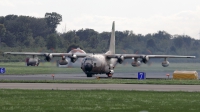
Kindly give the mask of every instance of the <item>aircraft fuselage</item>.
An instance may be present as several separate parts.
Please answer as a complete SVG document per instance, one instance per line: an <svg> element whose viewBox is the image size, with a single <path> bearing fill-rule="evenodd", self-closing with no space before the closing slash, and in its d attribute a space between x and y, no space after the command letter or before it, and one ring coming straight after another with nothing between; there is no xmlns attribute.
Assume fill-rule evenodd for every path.
<svg viewBox="0 0 200 112"><path fill-rule="evenodd" d="M90 55L84 58L83 59L81 63L81 68L83 71L84 72L88 75L89 73L89 75L100 74L106 74L104 73L108 74L110 74L108 73L112 74L114 73L111 73L115 71L113 70L117 63L117 59L110 58L110 59L105 57L105 56L101 54L97 54L95 55Z"/></svg>

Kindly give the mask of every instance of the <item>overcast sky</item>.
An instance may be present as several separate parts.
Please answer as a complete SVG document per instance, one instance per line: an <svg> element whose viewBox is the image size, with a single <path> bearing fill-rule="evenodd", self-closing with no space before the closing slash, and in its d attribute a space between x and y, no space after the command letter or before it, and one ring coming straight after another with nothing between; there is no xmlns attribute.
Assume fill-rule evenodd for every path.
<svg viewBox="0 0 200 112"><path fill-rule="evenodd" d="M9 14L22 15L38 17L44 17L46 12L54 12L58 13L62 15L63 20L56 30L59 32L65 31L65 25L66 27L66 31L83 29L87 28L91 28L99 32L106 31L111 31L112 21L115 21L116 28L115 29L119 31L132 30L136 34L141 34L145 35L148 33L155 33L160 30L163 30L173 35L177 34L181 35L185 34L197 39L200 39L200 0L0 0L0 16L5 16Z"/></svg>

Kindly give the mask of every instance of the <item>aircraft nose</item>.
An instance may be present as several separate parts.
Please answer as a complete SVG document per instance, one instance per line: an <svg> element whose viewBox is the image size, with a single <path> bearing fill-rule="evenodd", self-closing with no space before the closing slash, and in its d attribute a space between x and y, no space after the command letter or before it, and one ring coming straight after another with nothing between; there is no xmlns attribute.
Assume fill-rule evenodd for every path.
<svg viewBox="0 0 200 112"><path fill-rule="evenodd" d="M90 72L91 71L93 67L91 63L86 63L85 66L85 71Z"/></svg>

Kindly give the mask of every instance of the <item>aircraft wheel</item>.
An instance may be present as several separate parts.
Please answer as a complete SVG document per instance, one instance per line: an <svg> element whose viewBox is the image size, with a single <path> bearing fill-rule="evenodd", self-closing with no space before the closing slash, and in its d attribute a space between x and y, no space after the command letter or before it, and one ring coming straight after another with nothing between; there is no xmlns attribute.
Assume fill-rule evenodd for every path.
<svg viewBox="0 0 200 112"><path fill-rule="evenodd" d="M113 74L107 74L108 77L112 77Z"/></svg>
<svg viewBox="0 0 200 112"><path fill-rule="evenodd" d="M92 74L87 74L87 77L92 77Z"/></svg>

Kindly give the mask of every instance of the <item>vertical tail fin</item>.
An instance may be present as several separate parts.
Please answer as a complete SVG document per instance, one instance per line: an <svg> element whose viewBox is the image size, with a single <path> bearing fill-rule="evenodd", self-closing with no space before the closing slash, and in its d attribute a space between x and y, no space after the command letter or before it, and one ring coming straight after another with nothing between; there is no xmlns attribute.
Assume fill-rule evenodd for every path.
<svg viewBox="0 0 200 112"><path fill-rule="evenodd" d="M110 42L109 51L106 52L106 54L115 54L115 21L113 21L111 35Z"/></svg>

